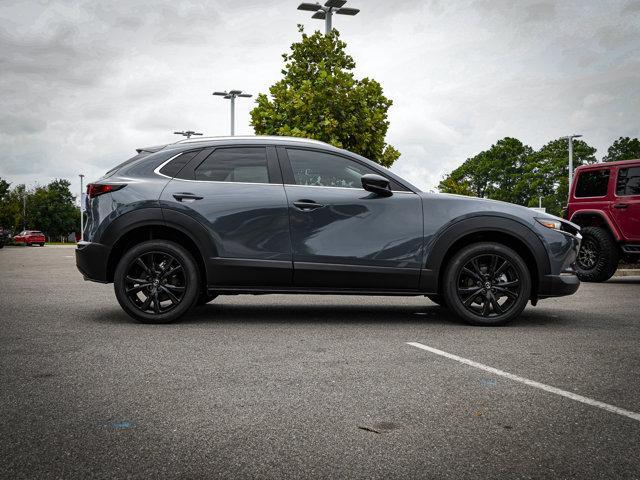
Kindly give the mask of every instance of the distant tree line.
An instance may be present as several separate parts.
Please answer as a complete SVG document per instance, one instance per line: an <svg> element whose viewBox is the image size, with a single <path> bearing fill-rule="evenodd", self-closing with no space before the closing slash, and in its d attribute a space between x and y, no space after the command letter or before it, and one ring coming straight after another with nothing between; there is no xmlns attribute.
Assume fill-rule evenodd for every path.
<svg viewBox="0 0 640 480"><path fill-rule="evenodd" d="M80 215L79 208L74 204L75 197L71 194L69 181L65 179L57 179L44 186L37 186L33 189L27 189L23 183L12 188L10 183L0 178L0 226L17 233L23 230L23 221L27 230L40 230L52 240L57 240L79 230ZM24 202L26 202L26 215L22 213Z"/></svg>
<svg viewBox="0 0 640 480"><path fill-rule="evenodd" d="M560 216L562 207L566 204L568 196L568 143L566 139L556 139L536 150L515 138L505 137L489 148L468 159L460 166L445 176L437 188L442 192L487 198L528 206L538 206L540 197L542 197L542 205L550 213ZM620 137L608 149L607 155L602 160L606 162L640 158L640 141L636 138ZM582 140L575 139L573 143L573 157L574 167L595 162L596 149Z"/></svg>

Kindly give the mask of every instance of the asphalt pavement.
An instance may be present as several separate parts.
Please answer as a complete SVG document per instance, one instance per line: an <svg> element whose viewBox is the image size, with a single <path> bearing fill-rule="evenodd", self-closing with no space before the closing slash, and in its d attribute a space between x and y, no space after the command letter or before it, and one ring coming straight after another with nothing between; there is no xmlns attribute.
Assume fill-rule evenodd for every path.
<svg viewBox="0 0 640 480"><path fill-rule="evenodd" d="M181 324L144 325L133 322L118 306L112 286L85 282L75 268L73 248L50 246L0 249L0 478L436 478L440 479L489 478L640 479L640 277L625 277L602 284L583 284L575 296L542 301L509 326L498 328L471 327L457 322L450 313L422 297L293 296L279 295L221 297L193 311ZM407 344L415 341L431 351Z"/></svg>

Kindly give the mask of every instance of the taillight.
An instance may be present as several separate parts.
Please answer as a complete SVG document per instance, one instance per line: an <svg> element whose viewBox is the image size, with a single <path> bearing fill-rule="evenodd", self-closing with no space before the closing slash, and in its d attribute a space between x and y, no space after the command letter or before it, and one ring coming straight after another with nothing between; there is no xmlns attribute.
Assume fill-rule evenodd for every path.
<svg viewBox="0 0 640 480"><path fill-rule="evenodd" d="M125 187L127 184L101 184L93 183L87 185L87 194L89 198L93 198L103 194L119 190Z"/></svg>

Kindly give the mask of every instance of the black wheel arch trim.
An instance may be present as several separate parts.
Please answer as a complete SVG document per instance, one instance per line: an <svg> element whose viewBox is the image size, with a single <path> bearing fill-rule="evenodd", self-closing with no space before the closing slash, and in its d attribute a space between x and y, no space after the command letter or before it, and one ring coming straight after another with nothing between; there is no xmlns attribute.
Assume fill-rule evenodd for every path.
<svg viewBox="0 0 640 480"><path fill-rule="evenodd" d="M209 267L207 259L218 256L215 240L201 223L189 216L178 211L159 207L150 207L131 211L116 218L105 230L100 239L100 243L111 249L116 243L128 233L143 227L162 227L174 229L186 236L195 244L201 254L206 271L207 277L209 277Z"/></svg>
<svg viewBox="0 0 640 480"><path fill-rule="evenodd" d="M473 234L494 232L503 233L515 238L525 245L535 260L537 271L537 276L539 280L550 273L551 268L547 251L537 233L526 225L522 223L515 217L510 217L491 214L470 214L456 219L436 233L426 246L425 260L421 276L420 290L431 293L437 293L442 264L448 252L453 245L464 237Z"/></svg>

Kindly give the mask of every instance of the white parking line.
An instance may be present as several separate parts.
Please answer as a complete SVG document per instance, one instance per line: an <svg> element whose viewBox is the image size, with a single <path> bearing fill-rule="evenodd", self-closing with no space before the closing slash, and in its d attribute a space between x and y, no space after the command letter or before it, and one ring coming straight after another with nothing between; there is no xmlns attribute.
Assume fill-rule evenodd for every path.
<svg viewBox="0 0 640 480"><path fill-rule="evenodd" d="M417 342L407 342L408 345L445 357L470 366L537 388L552 393L577 401L582 403L600 408L635 420L640 422L640 414L627 410L602 402L535 381L506 372L474 361L427 346Z"/></svg>

